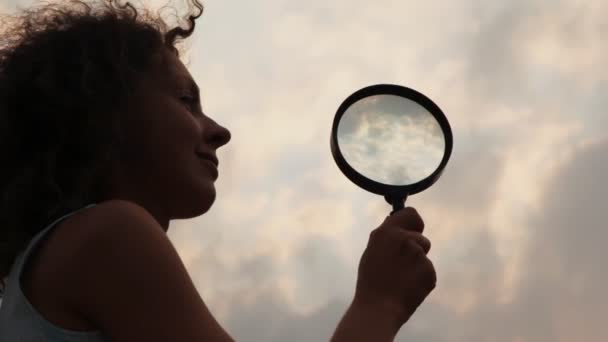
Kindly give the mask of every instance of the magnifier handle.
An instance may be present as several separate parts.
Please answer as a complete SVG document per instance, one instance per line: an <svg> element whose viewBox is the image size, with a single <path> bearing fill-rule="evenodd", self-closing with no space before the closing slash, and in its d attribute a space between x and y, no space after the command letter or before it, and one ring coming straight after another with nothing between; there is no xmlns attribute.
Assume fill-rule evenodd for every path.
<svg viewBox="0 0 608 342"><path fill-rule="evenodd" d="M401 195L397 196L393 195L386 195L385 198L388 203L392 205L393 209L393 211L391 211L390 215L392 215L396 212L402 209L404 209L404 204L408 196L405 194L406 195Z"/></svg>

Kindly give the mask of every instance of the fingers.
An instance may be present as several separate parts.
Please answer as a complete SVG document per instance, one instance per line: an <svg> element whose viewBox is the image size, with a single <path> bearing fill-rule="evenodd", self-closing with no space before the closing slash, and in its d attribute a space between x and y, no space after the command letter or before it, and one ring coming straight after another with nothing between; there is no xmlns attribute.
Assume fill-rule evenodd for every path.
<svg viewBox="0 0 608 342"><path fill-rule="evenodd" d="M419 283L429 292L436 288L437 282L437 274L434 266L432 261L428 258L424 258L420 266L419 270L420 278L421 282Z"/></svg>
<svg viewBox="0 0 608 342"><path fill-rule="evenodd" d="M418 232L400 229L391 229L380 227L373 230L370 234L370 238L368 242L368 247L372 244L379 244L385 249L394 251L395 254L409 254L412 252L417 252L416 249L418 249L425 254L427 254L431 248L431 244L430 240ZM408 241L414 246L408 246Z"/></svg>
<svg viewBox="0 0 608 342"><path fill-rule="evenodd" d="M413 231L421 233L424 231L424 222L418 213L414 208L410 207L406 207L385 218L384 222L381 225L381 227L392 227L390 228L398 227L402 229Z"/></svg>
<svg viewBox="0 0 608 342"><path fill-rule="evenodd" d="M394 214L387 217L378 229L389 229L398 231L400 236L395 239L410 239L423 250L425 255L429 252L431 245L430 241L421 234L424 230L424 222L416 210L412 207L408 207L395 212Z"/></svg>
<svg viewBox="0 0 608 342"><path fill-rule="evenodd" d="M412 239L408 239L403 242L403 255L405 256L404 260L408 267L412 267L412 261L414 261L415 269L419 272L420 280L420 284L429 291L433 290L436 286L437 278L436 271L432 262L423 252L422 247L417 242Z"/></svg>
<svg viewBox="0 0 608 342"><path fill-rule="evenodd" d="M422 235L418 233L415 233L406 231L404 235L405 238L415 244L423 250L426 255L429 252L431 247L431 243L429 239Z"/></svg>

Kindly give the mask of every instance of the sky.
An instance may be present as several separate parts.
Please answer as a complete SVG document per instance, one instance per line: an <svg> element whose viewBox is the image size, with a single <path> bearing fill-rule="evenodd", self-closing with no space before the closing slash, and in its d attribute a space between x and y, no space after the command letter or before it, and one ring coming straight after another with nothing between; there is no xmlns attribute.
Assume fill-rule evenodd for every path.
<svg viewBox="0 0 608 342"><path fill-rule="evenodd" d="M405 204L416 208L426 223L425 235L434 243L429 255L437 270L438 286L398 333L396 341L437 342L475 341L514 342L608 341L608 271L605 266L608 212L604 198L608 190L608 145L607 84L608 2L599 0L425 0L360 0L258 1L208 0L183 60L200 86L205 113L232 131L232 142L218 151L220 166L216 201L209 213L194 219L172 221L169 234L201 295L219 322L238 341L327 341L353 297L358 263L371 230L378 226L391 209L382 197L366 192L349 181L335 165L329 147L332 120L341 102L361 87L382 83L400 84L421 91L441 107L452 127L455 142L452 156L441 178L430 189L410 197ZM33 2L0 0L3 10Z"/></svg>

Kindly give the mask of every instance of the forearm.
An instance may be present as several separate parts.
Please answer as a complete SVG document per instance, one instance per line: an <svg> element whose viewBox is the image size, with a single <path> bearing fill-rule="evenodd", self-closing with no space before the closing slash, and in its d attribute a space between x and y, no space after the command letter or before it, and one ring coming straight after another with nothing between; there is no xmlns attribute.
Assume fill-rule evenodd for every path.
<svg viewBox="0 0 608 342"><path fill-rule="evenodd" d="M330 342L392 342L401 327L396 321L358 305L353 302L348 309L337 327L332 337Z"/></svg>

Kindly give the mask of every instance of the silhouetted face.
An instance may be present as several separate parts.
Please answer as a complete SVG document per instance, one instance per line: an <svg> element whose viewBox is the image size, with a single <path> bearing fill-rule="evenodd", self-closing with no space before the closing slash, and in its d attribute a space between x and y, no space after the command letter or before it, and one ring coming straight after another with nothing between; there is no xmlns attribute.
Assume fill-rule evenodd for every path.
<svg viewBox="0 0 608 342"><path fill-rule="evenodd" d="M217 148L229 143L231 133L203 113L199 99L197 87L188 71L178 58L167 50L162 61L157 62L158 67L153 68L129 103L128 115L123 116L126 143L122 160L112 186L114 198L129 199L145 207L160 221L195 217L207 212L216 198L214 183L218 176L218 170L212 161L199 157L200 152L215 157Z"/></svg>

